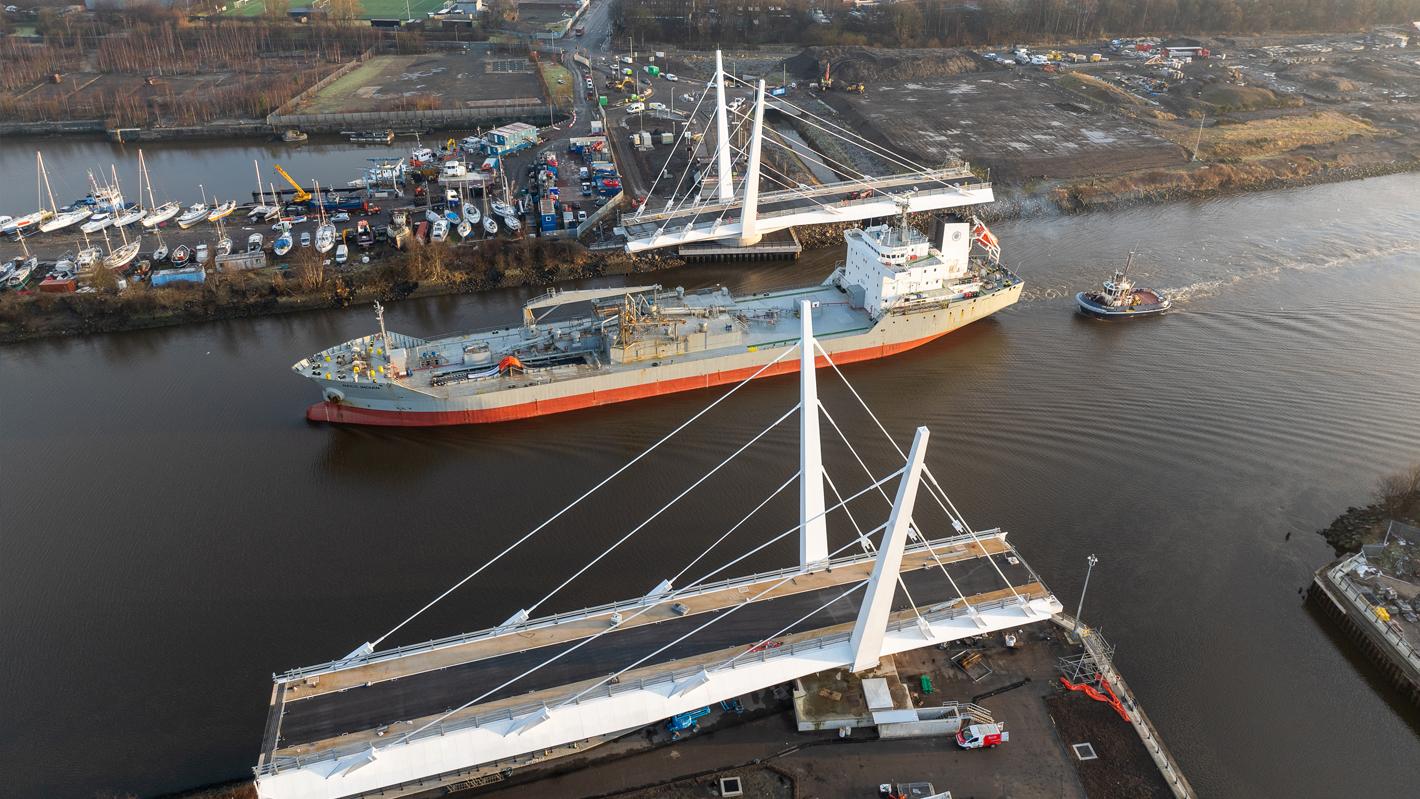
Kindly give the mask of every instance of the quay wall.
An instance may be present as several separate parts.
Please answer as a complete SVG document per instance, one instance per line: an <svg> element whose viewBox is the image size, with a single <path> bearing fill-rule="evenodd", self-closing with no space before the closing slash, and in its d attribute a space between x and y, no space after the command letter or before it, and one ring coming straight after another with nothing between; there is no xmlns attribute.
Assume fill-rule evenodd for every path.
<svg viewBox="0 0 1420 799"><path fill-rule="evenodd" d="M1103 675L1129 711L1131 723L1176 799L1197 799L1197 795L1130 688L1116 669L1090 628L1086 625L1079 624L1075 619L1062 613L1054 616L1052 620L1063 629L1074 632L1078 629L1083 646L1103 668Z"/></svg>
<svg viewBox="0 0 1420 799"><path fill-rule="evenodd" d="M1331 577L1352 555L1330 563L1316 571L1308 592L1308 599L1339 627L1383 673L1388 681L1419 707L1420 701L1420 656L1403 638L1385 629L1383 623L1362 611L1363 600L1355 589Z"/></svg>

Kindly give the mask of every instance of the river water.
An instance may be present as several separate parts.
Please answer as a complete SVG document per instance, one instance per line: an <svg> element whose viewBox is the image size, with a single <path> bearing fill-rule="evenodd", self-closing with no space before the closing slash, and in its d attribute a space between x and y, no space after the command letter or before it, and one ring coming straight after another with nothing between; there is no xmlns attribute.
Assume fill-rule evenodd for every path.
<svg viewBox="0 0 1420 799"><path fill-rule="evenodd" d="M1091 215L1000 224L996 231L1030 289L1020 305L914 352L845 370L900 442L920 423L934 430L928 461L974 525L1002 527L1073 612L1089 552L1098 555L1083 615L1117 645L1119 664L1203 796L1413 796L1420 721L1303 603L1298 591L1331 553L1314 530L1367 497L1376 478L1420 456L1420 178L1397 177ZM0 697L8 723L0 747L7 796L88 797L101 788L149 794L246 774L258 749L273 671L337 657L388 628L719 395L706 391L500 426L429 430L343 429L305 423L302 411L318 394L287 367L304 354L373 329L370 309L356 308L0 348L0 506L0 640L7 666ZM556 525L385 643L406 643L497 623L549 589L795 401L793 379L753 385L677 439L666 456L617 480L577 521ZM791 432L774 432L744 466L691 497L690 514L657 522L542 608L570 608L645 591L681 565L796 468ZM1098 323L1074 315L1069 294L1099 280L1134 247L1140 281L1175 293L1180 307L1166 318L1133 324ZM419 335L512 320L528 290L399 303L388 310L390 328ZM814 251L795 264L700 266L656 277L661 283L762 290L822 278L840 252ZM825 401L844 425L867 430L835 378L823 377ZM773 521L716 551L730 556L793 517L786 503ZM849 456L830 446L829 470L856 485ZM752 566L790 563L794 552L783 547ZM880 440L864 449L884 463Z"/></svg>

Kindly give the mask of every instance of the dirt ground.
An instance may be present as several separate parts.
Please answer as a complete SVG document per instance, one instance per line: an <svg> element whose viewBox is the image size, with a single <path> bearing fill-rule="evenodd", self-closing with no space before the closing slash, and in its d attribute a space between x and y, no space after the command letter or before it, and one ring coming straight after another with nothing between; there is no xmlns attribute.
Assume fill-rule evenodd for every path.
<svg viewBox="0 0 1420 799"><path fill-rule="evenodd" d="M1089 799L1169 799L1172 794L1139 738L1133 734L1128 724L1108 706L1078 693L1063 693L1046 699L1046 705L1063 741L1069 746L1079 743L1089 743L1097 758L1076 762L1079 775ZM1128 731L1129 735L1119 735L1120 729Z"/></svg>
<svg viewBox="0 0 1420 799"><path fill-rule="evenodd" d="M1083 104L1040 73L997 69L939 79L870 85L865 95L828 94L830 104L870 126L878 139L929 164L961 159L991 169L993 177L1017 180L1082 177L1101 173L1176 165L1187 161L1187 153L1140 121L1119 115L1103 113Z"/></svg>
<svg viewBox="0 0 1420 799"><path fill-rule="evenodd" d="M492 102L519 100L538 103L541 91L535 68L525 57L488 54L469 52L376 56L326 87L299 109L303 113L344 113L369 111L402 101L428 98L436 108L474 107Z"/></svg>

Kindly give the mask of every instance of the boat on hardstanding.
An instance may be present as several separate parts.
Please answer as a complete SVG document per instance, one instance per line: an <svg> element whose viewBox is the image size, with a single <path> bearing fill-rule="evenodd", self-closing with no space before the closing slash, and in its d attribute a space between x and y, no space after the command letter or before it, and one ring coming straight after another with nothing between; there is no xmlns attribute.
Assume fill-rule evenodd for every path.
<svg viewBox="0 0 1420 799"><path fill-rule="evenodd" d="M506 421L741 381L797 341L799 301L811 300L819 342L838 364L889 356L921 345L1019 301L1023 282L1001 264L994 238L983 225L948 216L930 237L902 222L846 231L846 257L822 284L738 297L723 288L694 291L647 286L553 292L525 304L522 325L432 339L386 331L381 310L378 331L300 359L292 369L320 386L323 398L306 412L310 420L381 425L421 426ZM797 360L774 364L767 374L794 372ZM981 243L983 252L973 254L972 241ZM558 308L557 321L543 321Z"/></svg>
<svg viewBox="0 0 1420 799"><path fill-rule="evenodd" d="M1162 292L1156 289L1136 287L1128 276L1134 256L1131 252L1125 265L1116 271L1112 279L1104 281L1101 292L1078 292L1075 299L1082 313L1098 318L1111 319L1144 317L1163 313L1171 308L1171 300Z"/></svg>
<svg viewBox="0 0 1420 799"><path fill-rule="evenodd" d="M181 215L177 221L179 226L184 229L189 228L207 219L211 209L205 202L191 205L186 212Z"/></svg>

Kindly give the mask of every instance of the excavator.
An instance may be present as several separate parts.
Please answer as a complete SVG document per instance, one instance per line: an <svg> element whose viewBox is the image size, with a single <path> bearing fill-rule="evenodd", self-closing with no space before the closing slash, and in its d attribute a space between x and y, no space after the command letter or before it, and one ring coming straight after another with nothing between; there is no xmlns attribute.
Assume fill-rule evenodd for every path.
<svg viewBox="0 0 1420 799"><path fill-rule="evenodd" d="M312 195L304 189L278 164L273 164L275 170L294 188L295 192L292 199L293 203L303 203L307 202L311 199Z"/></svg>
<svg viewBox="0 0 1420 799"><path fill-rule="evenodd" d="M834 82L831 73L831 62L824 61L824 72L819 84L824 92L833 88ZM865 92L865 85L859 81L855 83L839 83L839 89L846 92L862 94Z"/></svg>

